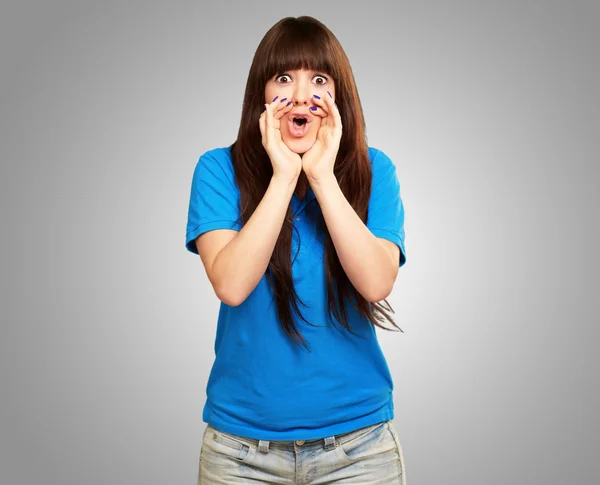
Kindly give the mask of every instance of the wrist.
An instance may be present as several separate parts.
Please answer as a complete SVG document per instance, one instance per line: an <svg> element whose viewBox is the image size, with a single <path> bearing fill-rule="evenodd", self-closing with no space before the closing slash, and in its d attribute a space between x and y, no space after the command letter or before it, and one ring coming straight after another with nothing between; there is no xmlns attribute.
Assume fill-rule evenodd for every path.
<svg viewBox="0 0 600 485"><path fill-rule="evenodd" d="M307 175L307 179L313 189L316 188L333 184L337 184L337 180L334 173L332 172L322 175Z"/></svg>
<svg viewBox="0 0 600 485"><path fill-rule="evenodd" d="M289 188L295 188L300 175L299 173L295 175L281 174L274 174L272 177L271 182L275 184L285 186Z"/></svg>

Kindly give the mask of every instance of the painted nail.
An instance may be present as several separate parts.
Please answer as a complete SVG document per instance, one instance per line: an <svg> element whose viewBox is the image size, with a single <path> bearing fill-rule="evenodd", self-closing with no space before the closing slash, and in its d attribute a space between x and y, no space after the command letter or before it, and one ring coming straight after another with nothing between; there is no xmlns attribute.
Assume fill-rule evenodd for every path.
<svg viewBox="0 0 600 485"><path fill-rule="evenodd" d="M332 97L329 91L327 91L327 92L330 97L331 99Z"/></svg>
<svg viewBox="0 0 600 485"><path fill-rule="evenodd" d="M317 110L317 107L315 106L313 106L309 108L312 110L315 111Z"/></svg>
<svg viewBox="0 0 600 485"><path fill-rule="evenodd" d="M267 105L265 103L264 105L264 109L267 109Z"/></svg>
<svg viewBox="0 0 600 485"><path fill-rule="evenodd" d="M314 98L319 99L321 99L320 96L319 96L315 94L314 95L313 94Z"/></svg>
<svg viewBox="0 0 600 485"><path fill-rule="evenodd" d="M277 99L278 99L278 96L277 96L273 99L272 103L273 102Z"/></svg>
<svg viewBox="0 0 600 485"><path fill-rule="evenodd" d="M289 101L286 105L286 107L290 105L291 103L292 105L292 101Z"/></svg>
<svg viewBox="0 0 600 485"><path fill-rule="evenodd" d="M283 102L287 100L287 98L284 98L279 101L282 102Z"/></svg>

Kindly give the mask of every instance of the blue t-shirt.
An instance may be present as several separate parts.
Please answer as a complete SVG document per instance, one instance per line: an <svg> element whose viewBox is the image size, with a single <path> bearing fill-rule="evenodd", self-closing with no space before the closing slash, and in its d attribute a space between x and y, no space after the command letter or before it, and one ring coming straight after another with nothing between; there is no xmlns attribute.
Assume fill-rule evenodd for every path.
<svg viewBox="0 0 600 485"><path fill-rule="evenodd" d="M303 316L316 327L307 324L292 313L297 328L308 342L311 352L291 341L281 328L272 291L264 274L255 290L237 307L221 302L214 345L215 357L207 385L207 399L203 412L203 421L224 432L264 440L309 440L344 433L394 418L393 383L387 363L379 344L374 326L348 304L348 324L361 338L352 335L333 317L336 329L329 320L324 267L324 237L317 224L320 206L309 185L303 200L295 192L290 200L298 234L293 230L291 258L296 257L292 265L293 281L299 298L310 307L299 306ZM198 255L194 240L205 232L217 229L241 230L238 203L240 194L234 176L230 146L207 151L200 158L193 173L186 234L186 249ZM383 151L368 147L372 170L372 193L369 205L367 226L375 236L393 241L400 247L399 267L406 262L403 206L395 165Z"/></svg>

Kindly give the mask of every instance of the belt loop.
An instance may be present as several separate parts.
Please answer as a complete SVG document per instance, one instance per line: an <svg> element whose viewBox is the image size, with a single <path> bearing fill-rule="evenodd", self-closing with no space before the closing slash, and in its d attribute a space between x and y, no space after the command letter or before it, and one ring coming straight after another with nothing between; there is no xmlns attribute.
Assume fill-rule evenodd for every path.
<svg viewBox="0 0 600 485"><path fill-rule="evenodd" d="M324 448L326 451L330 451L335 448L336 444L335 443L335 437L333 436L328 437L324 438L325 445Z"/></svg>
<svg viewBox="0 0 600 485"><path fill-rule="evenodd" d="M268 453L269 445L270 441L268 440L259 440L259 451L263 453Z"/></svg>

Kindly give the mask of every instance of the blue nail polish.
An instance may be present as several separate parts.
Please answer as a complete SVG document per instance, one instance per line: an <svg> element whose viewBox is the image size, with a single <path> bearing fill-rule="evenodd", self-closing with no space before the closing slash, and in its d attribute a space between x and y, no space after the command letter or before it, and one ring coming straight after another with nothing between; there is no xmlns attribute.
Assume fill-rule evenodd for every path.
<svg viewBox="0 0 600 485"><path fill-rule="evenodd" d="M314 111L318 109L317 108L316 106L313 106L309 108Z"/></svg>
<svg viewBox="0 0 600 485"><path fill-rule="evenodd" d="M279 101L282 102L283 102L287 100L287 98L284 98Z"/></svg>
<svg viewBox="0 0 600 485"><path fill-rule="evenodd" d="M278 96L277 96L273 99L272 103L273 102L277 99L278 99Z"/></svg>
<svg viewBox="0 0 600 485"><path fill-rule="evenodd" d="M314 95L313 94L314 98L319 99L321 99L320 96L319 96L315 94Z"/></svg>
<svg viewBox="0 0 600 485"><path fill-rule="evenodd" d="M286 107L290 105L291 103L292 105L292 101L289 101L286 105Z"/></svg>

